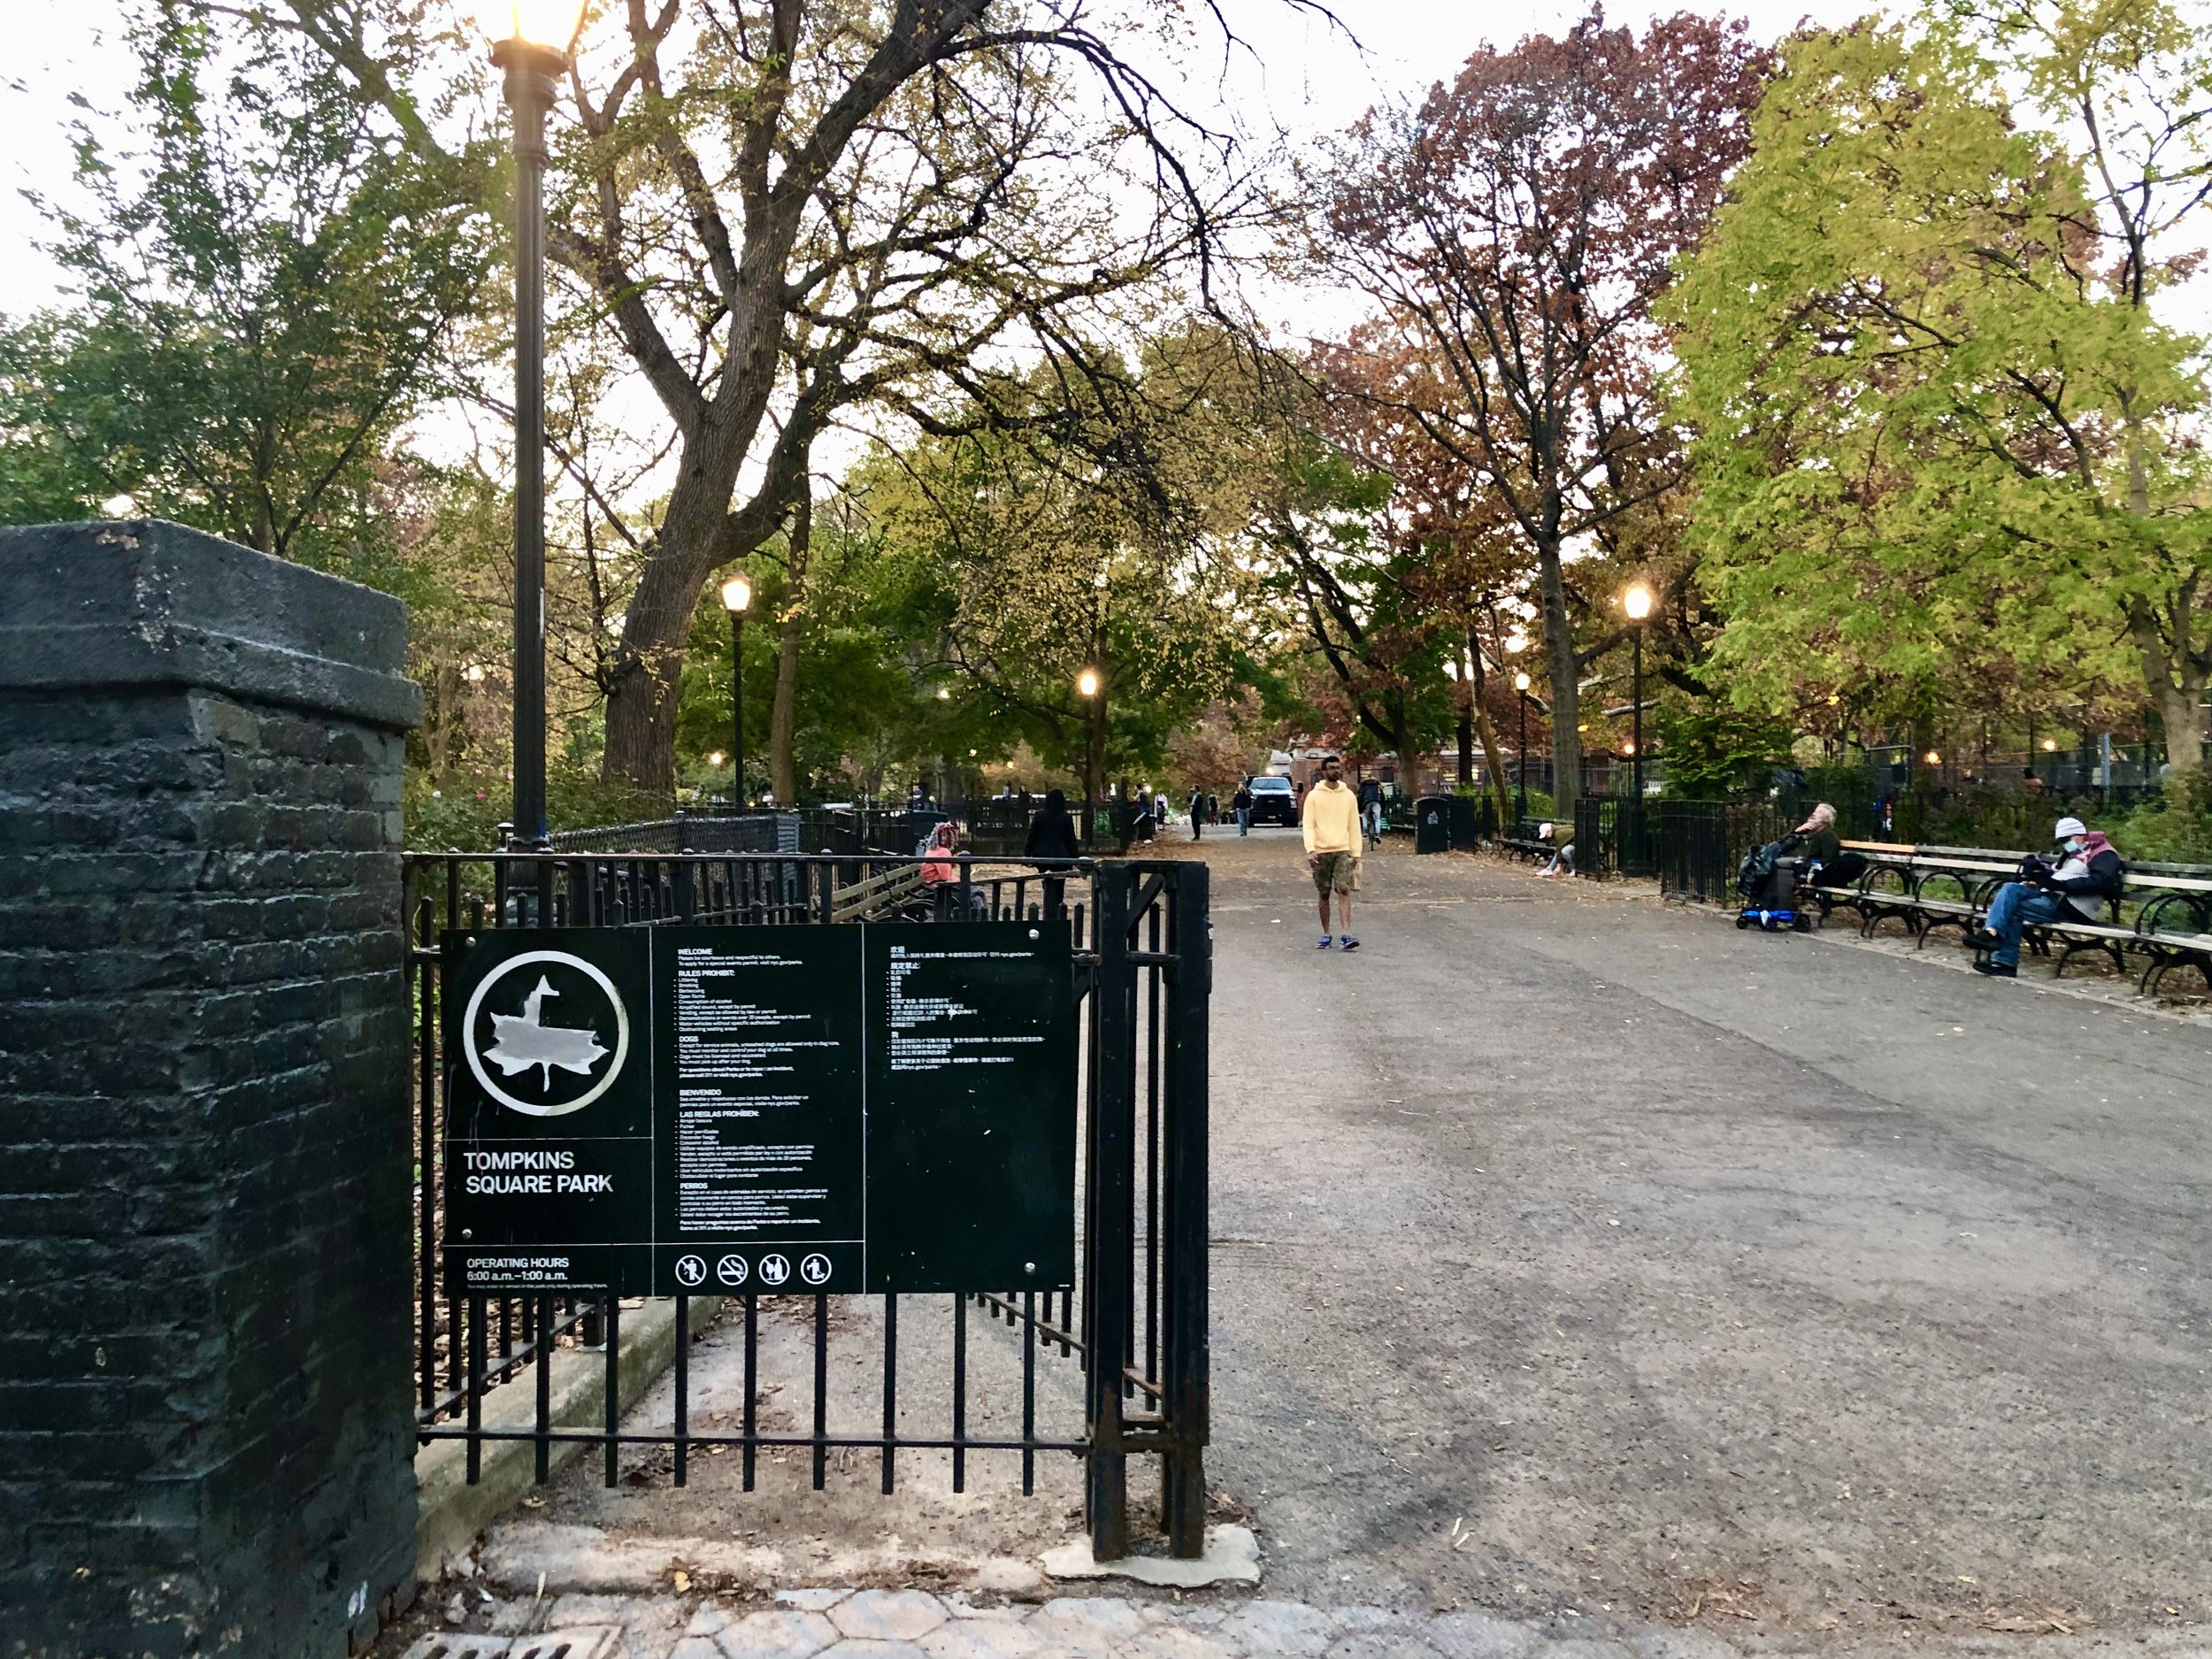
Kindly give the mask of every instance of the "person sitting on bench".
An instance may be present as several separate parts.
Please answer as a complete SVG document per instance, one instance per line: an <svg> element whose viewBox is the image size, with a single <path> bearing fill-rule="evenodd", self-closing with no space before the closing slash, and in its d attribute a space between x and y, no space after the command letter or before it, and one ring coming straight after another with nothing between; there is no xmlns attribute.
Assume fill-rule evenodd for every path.
<svg viewBox="0 0 2212 1659"><path fill-rule="evenodd" d="M1863 855L1845 850L1833 826L1837 813L1832 803L1817 803L1808 818L1792 833L1804 838L1803 855L1820 867L1812 878L1815 885L1824 887L1847 887L1856 881L1865 870L1867 860Z"/></svg>
<svg viewBox="0 0 2212 1659"><path fill-rule="evenodd" d="M2059 820L2054 833L2063 856L2055 863L2037 856L2024 863L2021 879L2003 885L1992 900L1984 927L1969 937L1982 956L1972 964L1977 972L1997 977L2016 977L2024 927L2068 920L2103 922L2107 904L2122 891L2123 866L2117 852L2101 833L2090 830L2079 818L2070 817Z"/></svg>

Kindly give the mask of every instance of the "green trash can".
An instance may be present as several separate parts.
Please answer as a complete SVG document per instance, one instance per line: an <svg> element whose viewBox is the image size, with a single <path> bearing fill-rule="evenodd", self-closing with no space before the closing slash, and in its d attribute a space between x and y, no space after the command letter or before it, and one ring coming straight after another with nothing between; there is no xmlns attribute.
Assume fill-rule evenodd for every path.
<svg viewBox="0 0 2212 1659"><path fill-rule="evenodd" d="M1450 849L1450 821L1452 803L1450 797L1424 796L1416 802L1415 849L1417 854L1441 853Z"/></svg>

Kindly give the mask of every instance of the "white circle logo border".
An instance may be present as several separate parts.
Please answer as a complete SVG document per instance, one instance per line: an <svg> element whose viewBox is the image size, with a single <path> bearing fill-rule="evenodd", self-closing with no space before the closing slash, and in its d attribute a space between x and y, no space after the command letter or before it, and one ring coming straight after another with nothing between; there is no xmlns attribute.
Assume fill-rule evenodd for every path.
<svg viewBox="0 0 2212 1659"><path fill-rule="evenodd" d="M462 1041L471 1071L485 1092L499 1103L533 1118L565 1116L593 1103L607 1091L626 1064L630 1040L630 1028L625 1002L611 980L597 966L570 953L555 950L535 950L512 956L484 977L470 997L465 1015ZM611 1064L597 1084L573 1102L558 1104L534 1103L514 1098L493 1081L482 1062L474 1040L474 1023L488 989L513 971L526 964L541 962L559 963L581 972L604 992L616 1016L618 1039Z"/></svg>

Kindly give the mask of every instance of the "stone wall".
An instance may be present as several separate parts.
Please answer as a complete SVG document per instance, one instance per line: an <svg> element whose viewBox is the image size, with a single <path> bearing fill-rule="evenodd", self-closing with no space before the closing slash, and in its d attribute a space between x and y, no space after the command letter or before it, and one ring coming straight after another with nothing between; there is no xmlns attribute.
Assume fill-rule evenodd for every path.
<svg viewBox="0 0 2212 1659"><path fill-rule="evenodd" d="M396 601L175 526L147 522L0 530L0 1654L28 1655L219 1654L303 1659L343 1654L412 1591L414 1509L409 1327L411 1148L404 1078L410 1041L398 909L402 741L418 703L402 672L405 611Z"/></svg>

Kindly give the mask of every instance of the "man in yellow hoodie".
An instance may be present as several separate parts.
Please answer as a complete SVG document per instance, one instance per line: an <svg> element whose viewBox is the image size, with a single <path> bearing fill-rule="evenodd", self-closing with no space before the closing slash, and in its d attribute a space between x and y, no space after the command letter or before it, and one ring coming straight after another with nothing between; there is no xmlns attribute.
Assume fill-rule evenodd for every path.
<svg viewBox="0 0 2212 1659"><path fill-rule="evenodd" d="M1351 931L1351 895L1356 889L1363 842L1356 793L1343 783L1340 759L1332 755L1323 761L1321 780L1305 795L1301 816L1304 848L1317 888L1322 932L1318 949L1332 947L1330 897L1334 893L1341 937L1336 942L1345 950L1357 949L1360 942Z"/></svg>

